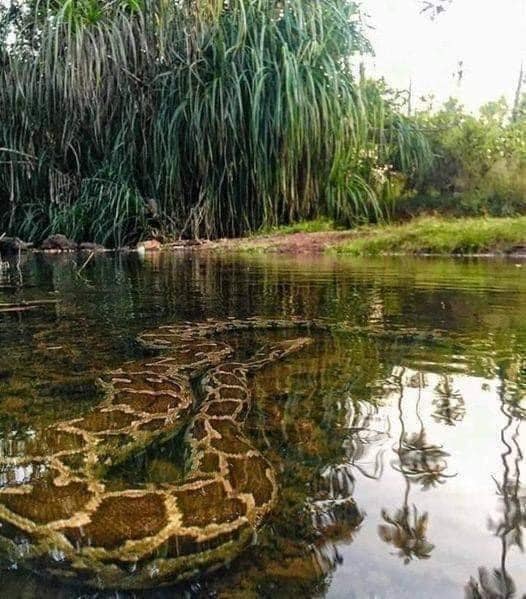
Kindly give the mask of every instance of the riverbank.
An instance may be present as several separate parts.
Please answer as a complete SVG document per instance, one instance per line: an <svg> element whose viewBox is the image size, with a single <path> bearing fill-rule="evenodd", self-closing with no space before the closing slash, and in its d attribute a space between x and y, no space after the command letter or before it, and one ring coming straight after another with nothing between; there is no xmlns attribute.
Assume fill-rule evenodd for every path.
<svg viewBox="0 0 526 599"><path fill-rule="evenodd" d="M90 254L108 251L148 253L162 251L181 251L186 250L249 253L319 254L326 253L360 256L391 255L494 256L505 256L526 257L526 216L503 218L447 218L427 216L413 219L404 223L365 225L350 229L341 229L328 219L301 222L283 227L278 227L246 237L214 240L168 240L146 239L131 247L108 249L94 243L78 243L58 234L50 237L37 247L18 239L0 235L0 257L27 251L51 253L64 252L86 252Z"/></svg>
<svg viewBox="0 0 526 599"><path fill-rule="evenodd" d="M368 225L349 230L336 230L330 221L314 221L276 229L266 233L244 238L206 242L199 247L203 249L257 253L315 253L334 252L339 254L360 255L400 254L417 255L435 254L440 255L499 255L526 256L526 217L448 219L436 217L421 217L402 224Z"/></svg>

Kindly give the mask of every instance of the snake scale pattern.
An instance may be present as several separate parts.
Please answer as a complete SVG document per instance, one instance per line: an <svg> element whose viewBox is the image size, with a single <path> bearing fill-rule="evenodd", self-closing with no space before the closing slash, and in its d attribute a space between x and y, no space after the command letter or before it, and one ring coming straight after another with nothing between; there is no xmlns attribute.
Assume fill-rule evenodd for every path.
<svg viewBox="0 0 526 599"><path fill-rule="evenodd" d="M308 345L308 336L271 344L245 361L233 361L233 348L219 338L227 333L252 329L328 328L311 320L268 320L256 319L213 321L165 326L139 335L139 342L148 349L163 350L160 356L129 363L103 378L104 399L83 417L58 422L36 433L21 457L14 451L0 457L0 554L13 564L97 588L140 589L191 579L225 565L251 543L257 528L276 502L278 485L271 463L247 440L242 427L252 404L248 382L251 373ZM106 478L108 469L155 442L170 438L186 425L185 440L188 451L184 481L119 489L112 489ZM193 389L200 383L198 408Z"/></svg>
<svg viewBox="0 0 526 599"><path fill-rule="evenodd" d="M58 422L39 431L20 449L7 443L0 455L0 565L22 566L43 574L101 589L140 589L172 584L202 576L227 564L252 542L259 525L275 505L279 487L271 463L254 447L244 433L244 424L252 402L248 379L254 372L305 347L313 340L308 336L269 344L244 361L235 361L233 347L220 338L232 333L250 330L296 329L352 333L405 342L440 342L441 331L423 333L413 330L389 330L316 320L250 318L175 324L142 333L138 339L145 348L162 352L159 356L127 363L101 380L105 398L83 417ZM184 479L168 483L136 485L132 488L115 488L108 476L108 470L155 443L168 440L186 427L184 437L187 450Z"/></svg>

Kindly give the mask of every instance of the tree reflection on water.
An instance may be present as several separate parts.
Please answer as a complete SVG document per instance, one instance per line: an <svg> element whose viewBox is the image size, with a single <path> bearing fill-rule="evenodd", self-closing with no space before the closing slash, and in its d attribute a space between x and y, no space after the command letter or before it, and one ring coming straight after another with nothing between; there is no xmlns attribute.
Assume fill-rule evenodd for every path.
<svg viewBox="0 0 526 599"><path fill-rule="evenodd" d="M504 423L500 433L500 438L503 448L501 455L502 469L502 480L494 478L497 496L500 504L501 517L498 519L488 518L488 529L500 540L500 565L492 569L480 566L477 578L472 577L465 587L465 599L511 599L517 596L517 586L507 568L508 556L511 548L515 547L524 554L523 530L526 525L526 487L522 485L520 468L523 457L520 442L520 431L522 423L526 416L524 405L524 391L521 379L524 375L524 369L520 358L520 367L512 369L518 376L515 381L510 381L502 367L499 370L500 385L499 392L500 410L504 418ZM525 599L526 594L520 596Z"/></svg>
<svg viewBox="0 0 526 599"><path fill-rule="evenodd" d="M348 333L320 337L307 353L259 374L255 381L257 404L249 420L251 436L280 474L280 498L275 510L258 535L258 543L215 577L200 581L202 596L322 596L339 576L357 596L429 596L429 585L413 591L428 573L430 585L445 575L452 585L443 589L444 596L458 596L464 588L471 599L519 598L525 579L516 562L522 558L526 493L520 481L521 445L518 422L526 418L524 362L516 355L501 374L502 416L506 426L491 422L481 431L472 427L492 417L497 356L524 353L526 338L526 283L512 265L492 265L480 262L396 261L311 263L302 258L292 263L254 256L227 260L215 254L176 255L165 251L141 261L135 256L96 257L78 278L74 264L62 257L42 257L24 272L24 292L30 300L52 292L62 299L53 312L29 313L19 320L5 319L1 328L0 381L1 408L0 443L24 445L36 425L83 414L95 394L84 386L102 371L137 355L131 340L143 328L179 320L249 315L326 317L333 321L385 329L412 328L430 332L430 342L378 338ZM455 537L454 496L470 505L470 494L479 493L484 501L496 491L501 512L494 514L487 532L485 517L465 539ZM495 484L467 487L465 471L454 480L448 453L457 442L462 447L455 458L462 466L472 464L483 474L487 464L472 451L495 452L496 429L502 429L502 463ZM22 591L26 575L2 571L2 596L66 597L31 578L31 591ZM157 457L173 465L183 463L179 442L137 459L146 471ZM479 558L487 538L495 544L495 563ZM467 388L487 384L484 401L469 396ZM18 289L14 266L0 284ZM259 341L256 335L239 341L241 350ZM437 428L448 438L447 446L438 444ZM397 394L394 404L385 386L392 383ZM481 432L477 444L470 445L469 433ZM445 572L454 554L461 556L454 568ZM431 332L444 328L439 344ZM384 558L389 550L398 555L388 562ZM135 480L137 467L133 461L130 474ZM444 530L434 532L438 521L444 523ZM72 383L79 392L70 396Z"/></svg>
<svg viewBox="0 0 526 599"><path fill-rule="evenodd" d="M461 394L453 385L453 377L448 375L442 375L440 383L435 388L435 396L433 403L435 410L432 417L438 422L449 426L453 426L463 420L466 412L465 403Z"/></svg>
<svg viewBox="0 0 526 599"><path fill-rule="evenodd" d="M406 564L415 559L429 559L434 546L427 538L429 517L427 512L420 513L415 505L410 506L410 496L411 484L420 484L424 490L443 483L453 475L446 473L448 453L439 446L428 442L424 423L420 413L421 392L426 383L424 374L419 372L408 379L408 385L419 389L414 411L419 424L419 431L412 433L407 432L404 411L404 368L396 368L393 377L398 393L398 413L400 425L400 433L397 445L394 450L397 457L392 463L392 467L403 475L404 483L403 505L391 515L386 509L381 510L384 523L379 525L378 529L381 539L396 548L398 554Z"/></svg>

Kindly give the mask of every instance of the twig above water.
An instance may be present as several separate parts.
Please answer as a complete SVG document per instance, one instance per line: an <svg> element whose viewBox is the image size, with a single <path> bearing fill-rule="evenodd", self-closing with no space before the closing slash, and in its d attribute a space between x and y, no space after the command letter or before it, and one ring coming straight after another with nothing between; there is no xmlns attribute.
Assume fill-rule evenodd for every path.
<svg viewBox="0 0 526 599"><path fill-rule="evenodd" d="M91 252L87 258L78 270L76 274L79 275L84 269L88 264L94 256L94 252Z"/></svg>
<svg viewBox="0 0 526 599"><path fill-rule="evenodd" d="M57 299L42 299L40 300L24 300L20 302L14 303L0 303L0 308L3 307L26 306L30 306L34 305L34 306L50 304L55 304L61 301Z"/></svg>
<svg viewBox="0 0 526 599"><path fill-rule="evenodd" d="M56 304L61 300L49 299L44 300L36 300L24 301L16 303L0 303L0 313L11 312L21 312L33 310L43 306L52 304Z"/></svg>
<svg viewBox="0 0 526 599"><path fill-rule="evenodd" d="M26 306L18 305L20 306L16 306L4 307L0 306L0 313L19 312L31 311L32 310L38 309L38 306L34 305Z"/></svg>

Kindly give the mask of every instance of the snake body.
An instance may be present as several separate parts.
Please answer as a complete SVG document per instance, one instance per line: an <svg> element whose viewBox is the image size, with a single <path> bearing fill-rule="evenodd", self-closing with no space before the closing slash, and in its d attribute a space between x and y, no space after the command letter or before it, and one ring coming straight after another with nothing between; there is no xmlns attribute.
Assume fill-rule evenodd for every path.
<svg viewBox="0 0 526 599"><path fill-rule="evenodd" d="M251 542L258 527L277 499L277 479L271 464L249 441L242 430L251 402L248 380L253 372L302 348L311 341L306 337L276 343L261 350L245 361L234 361L232 346L213 338L231 332L251 329L312 328L313 322L251 319L177 324L142 333L138 340L147 348L165 351L161 356L128 363L103 378L105 393L102 402L83 417L59 422L36 433L20 457L15 450L0 457L0 552L10 563L98 588L140 589L194 578L226 564ZM156 441L170 438L182 428L193 413L184 435L188 450L184 481L113 489L106 476L108 469ZM197 411L193 410L195 381L201 381L201 396Z"/></svg>
<svg viewBox="0 0 526 599"><path fill-rule="evenodd" d="M291 329L342 331L419 342L440 341L440 333L421 333L417 331L389 331L330 324L321 320L271 320L253 318L176 324L141 333L138 340L145 348L164 352L159 356L128 363L103 377L104 399L83 417L61 421L39 431L21 448L7 444L0 454L0 559L4 563L103 589L138 589L160 586L194 578L225 565L251 543L260 524L276 503L278 486L273 466L251 443L244 433L244 423L251 406L249 376L264 366L302 349L312 340L308 337L273 343L244 361L233 360L234 349L223 339L227 334L247 330ZM171 438L185 427L187 456L184 480L116 489L107 475L110 467L120 463L151 444Z"/></svg>

